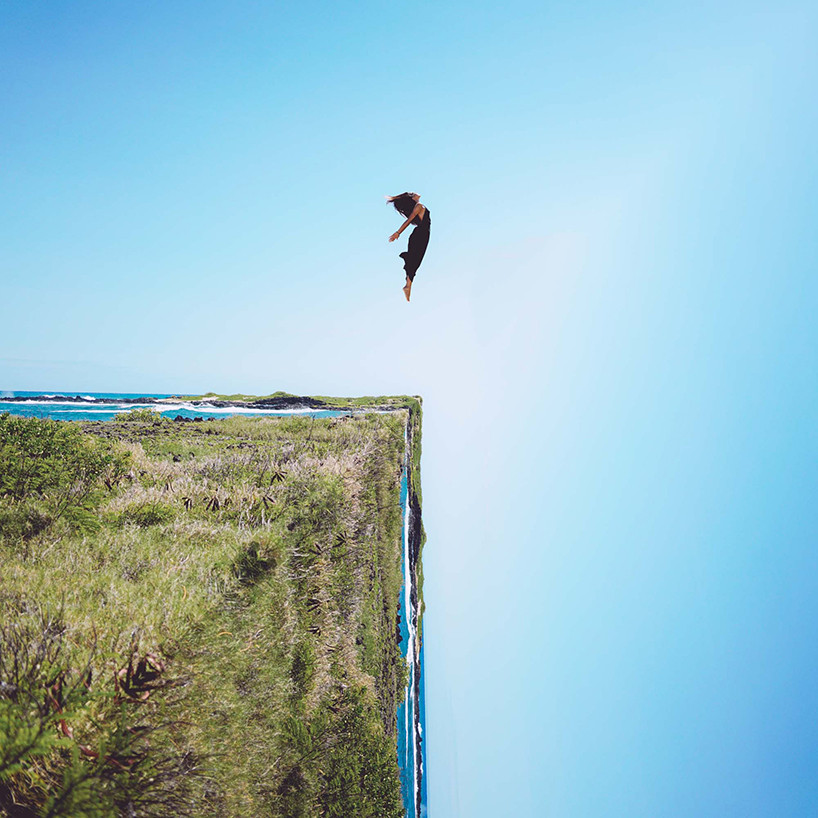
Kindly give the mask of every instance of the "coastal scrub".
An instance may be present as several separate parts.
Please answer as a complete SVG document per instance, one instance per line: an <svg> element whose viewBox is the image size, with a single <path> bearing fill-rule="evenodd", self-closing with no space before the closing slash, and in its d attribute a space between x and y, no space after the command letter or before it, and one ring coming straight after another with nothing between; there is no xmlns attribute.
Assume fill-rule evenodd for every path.
<svg viewBox="0 0 818 818"><path fill-rule="evenodd" d="M408 411L396 407L394 411L332 418L284 417L177 422L145 414L115 422L64 423L0 416L0 766L0 815L403 816L396 753L396 710L407 680L396 632L401 574L400 482Z"/></svg>

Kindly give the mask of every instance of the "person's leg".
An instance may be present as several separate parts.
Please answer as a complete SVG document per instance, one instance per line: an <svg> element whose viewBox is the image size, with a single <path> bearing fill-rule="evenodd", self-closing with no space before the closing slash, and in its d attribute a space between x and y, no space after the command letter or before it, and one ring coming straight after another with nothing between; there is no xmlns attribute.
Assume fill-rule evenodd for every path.
<svg viewBox="0 0 818 818"><path fill-rule="evenodd" d="M407 275L406 279L406 283L403 289L407 302L410 301L411 290L412 286L412 280Z"/></svg>

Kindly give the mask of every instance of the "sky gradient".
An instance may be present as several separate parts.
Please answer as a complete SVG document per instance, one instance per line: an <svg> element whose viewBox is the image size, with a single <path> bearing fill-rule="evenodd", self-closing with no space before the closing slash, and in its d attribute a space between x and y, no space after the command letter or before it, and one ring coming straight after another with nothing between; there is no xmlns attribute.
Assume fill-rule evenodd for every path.
<svg viewBox="0 0 818 818"><path fill-rule="evenodd" d="M424 398L425 635L430 816L500 816L564 818L807 818L818 811L818 457L816 280L818 11L813 3L354 3L8 3L0 9L0 146L3 187L0 226L0 390L295 393L340 395L421 394ZM401 222L382 197L408 189L420 192L433 215L431 243L408 306L403 300L400 249L386 240Z"/></svg>

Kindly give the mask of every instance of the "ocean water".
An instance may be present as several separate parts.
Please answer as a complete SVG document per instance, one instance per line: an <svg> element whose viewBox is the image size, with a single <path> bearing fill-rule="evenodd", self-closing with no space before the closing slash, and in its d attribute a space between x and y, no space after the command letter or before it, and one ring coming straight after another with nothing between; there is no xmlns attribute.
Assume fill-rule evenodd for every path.
<svg viewBox="0 0 818 818"><path fill-rule="evenodd" d="M312 417L336 417L349 413L344 411L330 410L315 410L307 407L288 409L249 409L242 407L220 407L210 406L206 403L197 406L182 400L177 402L160 405L148 402L152 399L165 399L173 397L165 394L89 393L77 393L73 392L57 393L0 391L0 413L6 412L19 416L49 418L57 420L109 420L117 415L140 409L149 409L165 417L216 418L239 414L250 416L283 415L304 415ZM83 397L83 402L68 401L61 402L55 398L68 398ZM3 398L24 397L30 399L25 401L8 401ZM145 403L123 402L140 398L146 399ZM43 396L50 400L42 400Z"/></svg>
<svg viewBox="0 0 818 818"><path fill-rule="evenodd" d="M425 743L417 741L425 723L422 665L420 673L419 697L415 695L416 688L417 614L411 603L412 577L410 569L409 546L408 460L409 453L407 448L406 464L401 477L400 490L400 500L403 522L402 576L403 582L400 592L399 614L400 618L401 654L406 662L408 673L408 683L403 700L397 708L397 722L398 758L401 776L401 790L407 818L423 818L426 814L425 783Z"/></svg>
<svg viewBox="0 0 818 818"><path fill-rule="evenodd" d="M407 468L403 469L400 488L400 500L403 522L402 570L404 582L400 592L400 614L401 652L409 670L409 684L397 712L397 752L401 778L401 790L407 818L425 818L427 814L427 785L425 773L425 740L418 742L418 732L422 737L425 724L425 685L422 641L417 649L416 615L411 606L411 577L408 568L408 532L409 514ZM336 417L349 413L345 411L317 410L308 408L252 410L241 407L216 407L205 404L196 406L184 401L159 405L149 402L154 399L165 399L173 396L161 394L2 392L0 396L0 413L6 412L18 416L48 418L59 420L110 420L118 415L140 409L149 409L165 417L216 418L239 414L250 416L285 415L299 415L315 417ZM415 663L413 659L416 649L420 657L419 695L415 696ZM2 400L10 397L24 397L24 401ZM58 400L81 396L82 401ZM124 402L145 398L145 402Z"/></svg>

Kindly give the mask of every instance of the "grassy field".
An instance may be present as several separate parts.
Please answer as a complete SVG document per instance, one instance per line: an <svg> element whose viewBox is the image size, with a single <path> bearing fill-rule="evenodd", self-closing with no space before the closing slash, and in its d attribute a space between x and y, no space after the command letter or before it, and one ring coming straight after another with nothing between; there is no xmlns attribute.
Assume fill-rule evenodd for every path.
<svg viewBox="0 0 818 818"><path fill-rule="evenodd" d="M0 416L0 816L402 816L395 748L395 713L406 681L396 633L401 554L400 477L408 410L331 419L235 417L219 421L176 422L139 412L113 422L70 424Z"/></svg>

